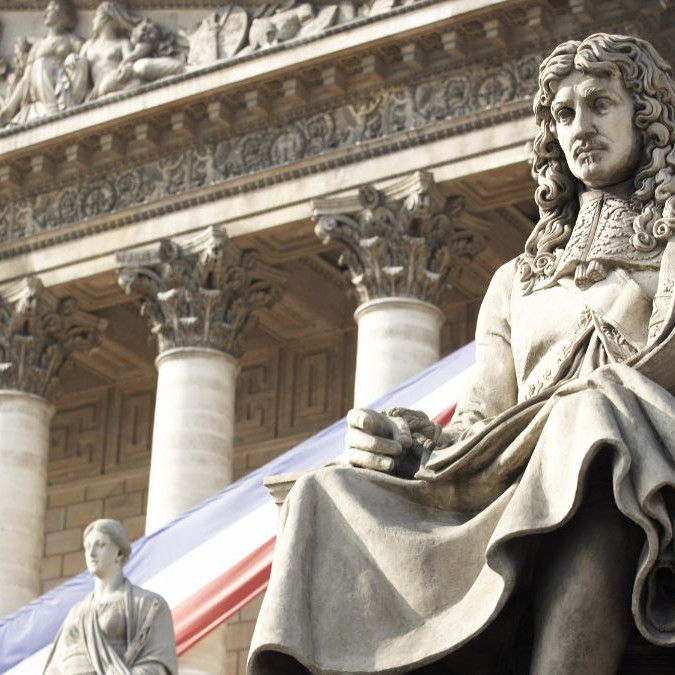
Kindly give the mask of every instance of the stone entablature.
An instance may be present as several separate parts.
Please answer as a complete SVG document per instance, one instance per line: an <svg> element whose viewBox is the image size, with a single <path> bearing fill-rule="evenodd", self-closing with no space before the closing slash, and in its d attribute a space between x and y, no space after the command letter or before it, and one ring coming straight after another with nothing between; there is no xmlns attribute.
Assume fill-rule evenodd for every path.
<svg viewBox="0 0 675 675"><path fill-rule="evenodd" d="M440 193L430 173L418 172L407 178L380 191L372 185L363 186L355 197L318 200L313 204L317 235L325 244L338 243L344 251L340 258L340 264L346 267L362 304L380 298L408 297L441 307L444 294L453 274L457 273L460 264L474 258L485 246L485 239L480 235L460 226L458 222L463 205L460 198L447 198Z"/></svg>
<svg viewBox="0 0 675 675"><path fill-rule="evenodd" d="M210 228L205 232L180 244L166 239L153 249L143 252L129 252L118 255L120 285L126 292L140 295L142 302L142 313L149 321L152 334L156 337L160 354L179 347L197 347L217 350L238 358L241 354L244 336L256 320L254 311L275 304L282 296L281 281L285 276L260 262L254 251L240 251L221 230Z"/></svg>
<svg viewBox="0 0 675 675"><path fill-rule="evenodd" d="M74 299L69 297L59 298L43 286L40 280L34 277L26 279L8 290L0 301L0 389L14 390L37 395L52 402L58 391L60 376L70 354L79 351L88 351L97 346L100 333L105 327L106 322L90 314L78 310Z"/></svg>
<svg viewBox="0 0 675 675"><path fill-rule="evenodd" d="M139 206L171 200L175 207L176 195L184 200L194 198L195 193L224 184L229 180L273 168L305 162L324 163L329 155L337 157L349 151L348 161L357 161L368 144L392 138L396 148L407 141L400 137L414 131L416 144L424 142L426 134L451 135L459 130L453 126L441 125L482 111L490 113L482 123L490 124L504 116L528 115L539 55L527 55L498 65L478 65L447 75L422 78L411 84L377 89L340 106L293 120L285 124L211 142L199 138L170 155L96 178L25 197L19 196L0 205L0 243L15 241L79 223L86 229L86 221L98 216L126 211Z"/></svg>
<svg viewBox="0 0 675 675"><path fill-rule="evenodd" d="M510 2L473 3L471 13L439 21L440 9L453 7L459 0L419 4L394 9L386 25L374 19L356 21L307 45L304 38L292 47L270 47L263 62L252 56L171 81L151 92L108 97L104 108L95 107L27 129L5 135L3 156L0 160L0 257L8 257L53 240L52 231L61 231L57 239L77 237L158 214L317 171L457 134L482 126L528 116L540 47L559 38L544 31L547 16L512 7ZM495 23L512 28L508 40L497 40ZM484 45L467 60L466 40ZM489 21L470 18L494 5ZM521 55L504 59L504 46ZM557 18L571 17L570 9L565 5ZM398 21L391 35L384 36L383 29ZM646 31L647 17L632 32ZM223 85L223 67L231 78ZM12 243L28 238L27 246Z"/></svg>

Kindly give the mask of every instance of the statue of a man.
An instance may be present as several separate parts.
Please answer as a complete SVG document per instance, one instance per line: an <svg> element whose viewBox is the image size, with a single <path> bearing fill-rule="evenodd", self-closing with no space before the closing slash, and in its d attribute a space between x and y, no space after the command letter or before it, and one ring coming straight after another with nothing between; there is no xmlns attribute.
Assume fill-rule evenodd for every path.
<svg viewBox="0 0 675 675"><path fill-rule="evenodd" d="M270 585L253 638L248 675L310 673L452 673L615 674L634 626L653 644L675 646L675 603L669 590L675 579L674 527L675 519L675 302L675 88L668 65L647 42L632 37L599 34L560 45L542 64L534 110L539 131L533 147L540 219L520 256L496 271L478 319L475 381L461 399L450 427L418 433L404 418L360 410L350 412L347 442L352 466L328 467L299 479L285 502ZM526 654L514 655L513 645L527 644Z"/></svg>
<svg viewBox="0 0 675 675"><path fill-rule="evenodd" d="M123 575L122 568L131 553L129 539L121 523L111 519L99 519L88 525L84 532L84 544L86 564L95 581L94 591L71 609L58 635L44 671L45 675L108 675L177 675L178 671L174 633L171 615L168 605L162 597L132 584Z"/></svg>

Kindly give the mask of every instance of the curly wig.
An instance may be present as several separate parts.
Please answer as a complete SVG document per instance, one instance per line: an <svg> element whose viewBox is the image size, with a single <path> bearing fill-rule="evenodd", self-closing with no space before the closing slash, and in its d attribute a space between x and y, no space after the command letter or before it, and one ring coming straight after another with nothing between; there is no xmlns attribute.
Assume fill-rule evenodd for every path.
<svg viewBox="0 0 675 675"><path fill-rule="evenodd" d="M534 115L539 128L533 147L534 157L532 172L538 183L535 198L540 214L539 220L527 241L519 263L520 277L525 292L530 292L537 283L544 282L553 275L557 259L556 252L565 246L575 222L578 211L578 181L571 173L557 139L551 106L560 81L575 70L594 76L620 78L632 96L635 108L634 123L642 136L642 150L640 164L634 179L634 190L631 201L638 214L633 223L634 234L630 243L639 251L648 252L667 239L675 229L675 87L670 66L648 42L634 37L596 33L581 41L568 41L558 46L541 64L539 72L539 89L534 101Z"/></svg>

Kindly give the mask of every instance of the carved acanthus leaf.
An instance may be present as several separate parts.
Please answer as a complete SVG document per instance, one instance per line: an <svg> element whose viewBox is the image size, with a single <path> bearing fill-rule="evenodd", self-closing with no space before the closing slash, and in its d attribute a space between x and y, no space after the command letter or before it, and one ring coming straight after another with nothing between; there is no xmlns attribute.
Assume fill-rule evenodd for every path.
<svg viewBox="0 0 675 675"><path fill-rule="evenodd" d="M201 347L219 350L237 357L241 354L245 335L256 321L255 310L275 304L282 297L281 276L259 261L254 251L240 251L221 229L210 228L199 236L179 244L170 240L163 240L154 250L118 254L119 283L126 292L138 294L142 300L142 314L148 318L152 333L156 336L160 353L176 347Z"/></svg>
<svg viewBox="0 0 675 675"><path fill-rule="evenodd" d="M451 276L462 262L471 259L485 247L485 241L482 236L456 224L456 217L463 207L461 198L445 198L436 186L430 173L419 172L385 190L379 190L371 185L361 186L356 199L331 199L316 201L314 205L315 233L325 244L336 242L344 247L339 263L347 268L362 303L376 298L400 296L415 298L438 305Z"/></svg>
<svg viewBox="0 0 675 675"><path fill-rule="evenodd" d="M52 401L58 393L59 379L70 354L77 351L88 351L99 345L100 333L105 327L106 322L78 309L75 299L71 297L58 298L36 278L29 277L7 292L0 302L0 388L21 391L38 395Z"/></svg>

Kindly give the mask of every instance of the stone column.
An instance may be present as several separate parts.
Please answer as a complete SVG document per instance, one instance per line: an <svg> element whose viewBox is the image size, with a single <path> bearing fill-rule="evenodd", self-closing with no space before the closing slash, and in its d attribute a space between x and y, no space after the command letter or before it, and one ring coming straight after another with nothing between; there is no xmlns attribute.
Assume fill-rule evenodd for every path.
<svg viewBox="0 0 675 675"><path fill-rule="evenodd" d="M58 299L35 278L29 278L7 291L0 303L0 468L0 613L1 617L30 601L40 593L40 569L43 556L50 421L54 411L52 403L57 393L60 375L71 352L92 349L98 342L98 332L106 323L78 310L73 298Z"/></svg>
<svg viewBox="0 0 675 675"><path fill-rule="evenodd" d="M156 361L158 376L146 525L146 533L153 532L194 505L226 486L232 480L235 384L245 333L255 320L254 310L272 305L280 299L282 275L259 262L254 252L238 250L220 229L210 228L197 237L180 242L163 241L151 250L118 254L120 284L129 293L137 293L142 299L142 312L147 316L158 343L159 355ZM225 672L225 636L223 627L213 632L180 659L180 672L184 675L217 675Z"/></svg>
<svg viewBox="0 0 675 675"><path fill-rule="evenodd" d="M418 172L380 191L370 184L360 188L357 196L314 201L313 205L317 236L326 244L339 243L344 249L339 263L347 268L360 302L355 314L358 330L354 406L365 406L437 360L440 355L440 332L445 317L442 311L443 295L462 262L474 257L486 244L481 236L457 225L456 217L462 208L461 198L446 198L436 186L430 173Z"/></svg>
<svg viewBox="0 0 675 675"><path fill-rule="evenodd" d="M221 230L210 228L200 235L180 243L164 240L150 250L118 254L119 282L126 292L141 295L142 313L148 317L152 333L157 339L159 354L156 361L158 377L146 526L146 533L153 532L192 506L226 486L232 479L234 388L245 332L255 321L254 310L271 305L280 299L279 274L258 261L254 252L238 250Z"/></svg>

